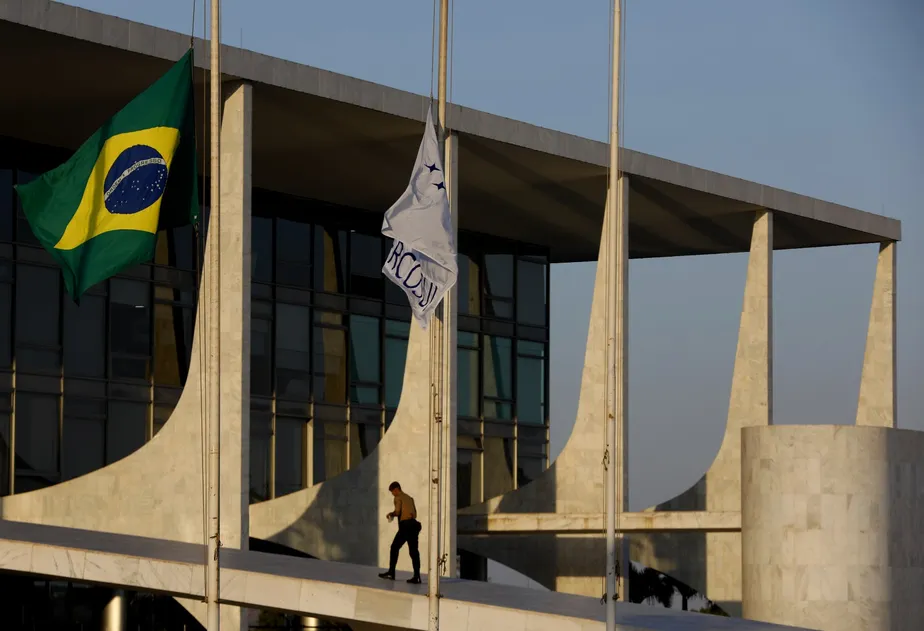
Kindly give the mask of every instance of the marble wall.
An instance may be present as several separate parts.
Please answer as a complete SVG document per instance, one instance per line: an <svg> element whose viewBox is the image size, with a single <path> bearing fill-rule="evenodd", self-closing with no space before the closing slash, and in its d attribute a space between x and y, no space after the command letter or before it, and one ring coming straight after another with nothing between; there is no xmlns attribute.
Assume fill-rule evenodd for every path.
<svg viewBox="0 0 924 631"><path fill-rule="evenodd" d="M745 618L828 631L907 631L920 629L924 620L924 461L924 432L876 427L840 426L780 426L747 428L742 431L743 607Z"/></svg>

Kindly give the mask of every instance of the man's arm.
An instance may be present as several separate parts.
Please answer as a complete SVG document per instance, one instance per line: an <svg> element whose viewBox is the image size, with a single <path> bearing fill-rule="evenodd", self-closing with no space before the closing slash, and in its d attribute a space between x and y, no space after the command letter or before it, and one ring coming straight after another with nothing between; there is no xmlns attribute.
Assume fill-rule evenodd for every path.
<svg viewBox="0 0 924 631"><path fill-rule="evenodd" d="M401 512L401 503L399 497L396 496L394 499L394 511L389 515L396 518L400 518Z"/></svg>

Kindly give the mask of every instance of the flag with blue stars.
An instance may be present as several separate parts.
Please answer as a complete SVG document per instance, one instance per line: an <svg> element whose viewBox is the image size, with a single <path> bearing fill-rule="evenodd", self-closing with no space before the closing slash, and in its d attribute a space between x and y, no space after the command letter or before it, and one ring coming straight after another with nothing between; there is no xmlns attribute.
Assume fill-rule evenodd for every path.
<svg viewBox="0 0 924 631"><path fill-rule="evenodd" d="M457 258L442 158L433 120L430 104L424 134L408 186L402 195L385 214L381 233L394 240L383 269L383 274L402 289L408 297L415 318L423 328L427 328L432 313L455 282L458 274Z"/></svg>

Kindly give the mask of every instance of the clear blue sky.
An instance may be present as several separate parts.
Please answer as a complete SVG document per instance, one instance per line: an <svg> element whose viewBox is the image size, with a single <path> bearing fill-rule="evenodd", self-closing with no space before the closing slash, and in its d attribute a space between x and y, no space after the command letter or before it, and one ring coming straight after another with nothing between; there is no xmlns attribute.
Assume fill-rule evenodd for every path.
<svg viewBox="0 0 924 631"><path fill-rule="evenodd" d="M901 219L905 238L899 249L899 296L900 426L924 430L924 218L919 184L924 182L924 3L917 0L778 0L770 2L731 0L626 0L625 146L641 151ZM667 499L698 479L717 451L724 427L747 256L729 255L689 259L634 262L631 271L630 351L631 499L635 509ZM453 99L463 105L596 139L606 140L609 0L460 0L455 9ZM853 423L876 256L875 245L777 254L775 261L775 418L778 423ZM224 41L272 55L420 93L429 92L432 0L223 0ZM553 268L552 345L553 449L561 446L574 421L594 266L576 263ZM188 33L192 6L190 0L78 0L72 4Z"/></svg>

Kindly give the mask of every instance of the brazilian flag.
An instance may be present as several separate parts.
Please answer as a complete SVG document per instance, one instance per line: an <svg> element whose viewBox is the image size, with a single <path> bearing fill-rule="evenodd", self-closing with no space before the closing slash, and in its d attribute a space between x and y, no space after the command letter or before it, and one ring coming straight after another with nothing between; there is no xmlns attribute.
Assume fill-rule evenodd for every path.
<svg viewBox="0 0 924 631"><path fill-rule="evenodd" d="M89 288L133 265L151 260L154 255L157 231L195 223L199 216L191 49L164 75L112 117L85 142L68 161L31 182L16 187L33 233L61 266L66 288L75 301Z"/></svg>

